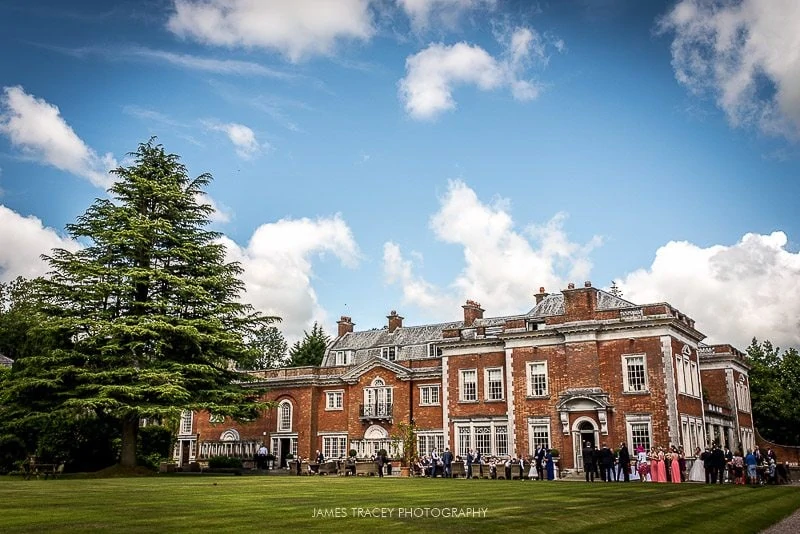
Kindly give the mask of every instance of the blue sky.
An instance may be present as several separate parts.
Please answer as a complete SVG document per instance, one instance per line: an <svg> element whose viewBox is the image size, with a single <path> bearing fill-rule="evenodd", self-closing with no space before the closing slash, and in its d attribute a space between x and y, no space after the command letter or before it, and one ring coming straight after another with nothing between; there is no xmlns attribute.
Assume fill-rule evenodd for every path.
<svg viewBox="0 0 800 534"><path fill-rule="evenodd" d="M43 273L38 256L53 246L73 246L62 232L107 186L107 169L126 162L125 155L152 135L183 159L192 174L213 173L208 199L218 208L214 226L225 234L231 257L244 265L249 301L261 309L284 317L284 333L293 340L316 319L331 331L340 314L351 315L359 328L381 327L394 308L411 324L459 318L465 298L479 300L490 315L527 312L540 285L553 292L586 280L605 288L615 279L634 302L668 301L695 319L711 341L746 345L752 336L800 347L800 176L800 38L800 5L791 0L768 2L579 0L536 4L495 0L311 0L248 2L243 0L81 1L76 2L1 0L0 17L0 280Z"/></svg>

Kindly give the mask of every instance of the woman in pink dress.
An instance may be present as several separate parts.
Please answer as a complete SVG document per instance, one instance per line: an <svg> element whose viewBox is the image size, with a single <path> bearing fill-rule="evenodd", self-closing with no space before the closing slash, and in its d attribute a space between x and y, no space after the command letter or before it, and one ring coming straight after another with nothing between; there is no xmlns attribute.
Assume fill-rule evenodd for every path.
<svg viewBox="0 0 800 534"><path fill-rule="evenodd" d="M667 483L666 470L666 462L664 450L661 448L659 448L658 453L658 466L657 464L658 472L658 482Z"/></svg>
<svg viewBox="0 0 800 534"><path fill-rule="evenodd" d="M671 479L673 483L681 483L680 455L676 447L673 446L672 449L671 475Z"/></svg>
<svg viewBox="0 0 800 534"><path fill-rule="evenodd" d="M658 453L655 447L651 447L650 454L649 461L650 459L650 476L652 482L659 482L659 465L661 464Z"/></svg>

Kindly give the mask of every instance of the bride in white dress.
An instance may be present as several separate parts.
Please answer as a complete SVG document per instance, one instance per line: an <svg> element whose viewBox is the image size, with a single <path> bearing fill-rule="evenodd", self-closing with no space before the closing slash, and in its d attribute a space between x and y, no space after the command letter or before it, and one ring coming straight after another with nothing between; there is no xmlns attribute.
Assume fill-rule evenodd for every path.
<svg viewBox="0 0 800 534"><path fill-rule="evenodd" d="M688 480L694 482L705 482L705 471L704 462L701 458L701 451L698 446L695 450L695 460L689 473Z"/></svg>

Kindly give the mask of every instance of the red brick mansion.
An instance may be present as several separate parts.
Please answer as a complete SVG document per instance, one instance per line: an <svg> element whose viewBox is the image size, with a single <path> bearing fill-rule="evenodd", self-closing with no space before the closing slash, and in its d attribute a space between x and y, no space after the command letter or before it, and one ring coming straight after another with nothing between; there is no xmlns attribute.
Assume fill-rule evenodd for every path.
<svg viewBox="0 0 800 534"><path fill-rule="evenodd" d="M385 328L357 332L349 316L338 321L338 335L329 345L321 366L278 369L254 372L277 407L251 423L237 423L205 412L184 414L175 455L181 463L222 455L248 457L263 443L283 462L288 453L310 458L318 448L327 458L344 456L353 448L361 458L383 448L390 451L398 422L416 422L420 455L446 446L462 457L470 447L481 451L485 456L529 455L539 443L559 450L565 470L581 465L581 442L607 443L615 448L624 440L630 447L682 445L688 454L712 441L735 448L755 446L750 408L748 366L742 353L729 345L707 346L692 319L666 303L638 305L586 284L549 295L541 289L530 312L510 316L486 317L479 303L466 301L460 321L405 327L402 317L392 310Z"/></svg>

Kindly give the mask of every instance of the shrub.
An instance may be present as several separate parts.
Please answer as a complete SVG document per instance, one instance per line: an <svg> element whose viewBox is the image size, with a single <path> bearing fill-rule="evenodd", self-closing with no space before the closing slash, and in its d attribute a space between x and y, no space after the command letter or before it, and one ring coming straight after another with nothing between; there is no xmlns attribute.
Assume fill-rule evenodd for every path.
<svg viewBox="0 0 800 534"><path fill-rule="evenodd" d="M241 469L243 467L243 463L241 459L237 458L228 457L222 456L215 456L210 458L208 463L210 468L237 468Z"/></svg>
<svg viewBox="0 0 800 534"><path fill-rule="evenodd" d="M558 449L554 448L551 448L550 451L551 456L554 457L559 457L560 453Z"/></svg>
<svg viewBox="0 0 800 534"><path fill-rule="evenodd" d="M349 456L353 458L357 456L357 452L356 449L350 449L348 453Z"/></svg>

